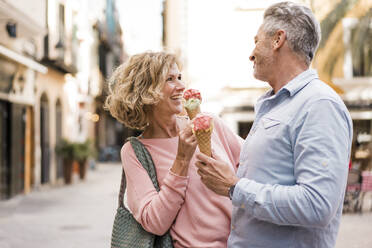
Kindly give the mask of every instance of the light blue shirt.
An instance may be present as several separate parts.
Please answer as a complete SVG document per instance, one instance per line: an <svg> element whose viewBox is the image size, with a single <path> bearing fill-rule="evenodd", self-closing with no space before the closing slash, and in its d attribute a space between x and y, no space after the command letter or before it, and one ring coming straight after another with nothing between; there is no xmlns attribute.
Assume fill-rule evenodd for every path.
<svg viewBox="0 0 372 248"><path fill-rule="evenodd" d="M347 178L348 168L352 138L352 122L348 111L340 97L327 85L319 80L316 70L307 70L289 82L274 95L272 90L260 98L255 107L256 118L242 148L237 174L240 179L235 187L232 202L234 206L232 217L231 232L228 242L228 247L255 248L327 248L334 247L339 227Z"/></svg>

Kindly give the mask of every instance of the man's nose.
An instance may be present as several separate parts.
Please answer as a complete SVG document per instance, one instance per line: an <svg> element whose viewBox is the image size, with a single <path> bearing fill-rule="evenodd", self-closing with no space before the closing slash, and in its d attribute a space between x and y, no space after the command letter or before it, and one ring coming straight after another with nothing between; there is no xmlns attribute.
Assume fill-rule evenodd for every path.
<svg viewBox="0 0 372 248"><path fill-rule="evenodd" d="M255 56L254 55L250 55L252 56L249 56L249 59L250 61L254 61L255 60Z"/></svg>

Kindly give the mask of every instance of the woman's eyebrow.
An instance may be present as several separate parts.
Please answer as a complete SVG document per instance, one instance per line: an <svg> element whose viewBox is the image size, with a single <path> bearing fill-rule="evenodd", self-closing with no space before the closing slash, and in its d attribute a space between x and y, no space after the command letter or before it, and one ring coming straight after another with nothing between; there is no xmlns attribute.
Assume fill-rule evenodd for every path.
<svg viewBox="0 0 372 248"><path fill-rule="evenodd" d="M177 76L182 75L182 73L168 73L168 76Z"/></svg>

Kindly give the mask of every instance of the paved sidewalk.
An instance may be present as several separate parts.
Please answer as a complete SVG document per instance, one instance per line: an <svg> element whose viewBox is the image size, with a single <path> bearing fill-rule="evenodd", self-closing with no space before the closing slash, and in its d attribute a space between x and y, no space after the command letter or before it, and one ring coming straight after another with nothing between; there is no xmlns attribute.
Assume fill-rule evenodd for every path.
<svg viewBox="0 0 372 248"><path fill-rule="evenodd" d="M343 214L341 224L337 240L336 246L335 248L372 248L372 212L367 212L367 211L362 214L354 213Z"/></svg>
<svg viewBox="0 0 372 248"><path fill-rule="evenodd" d="M96 170L92 171L88 171L86 182L80 182L75 176L73 185L44 188L26 195L21 195L6 201L0 201L0 248L83 248L87 247L92 248L102 248L110 246L110 238L114 216L116 211L117 203L117 195L119 187L121 174L121 168L119 164L98 164Z"/></svg>
<svg viewBox="0 0 372 248"><path fill-rule="evenodd" d="M76 177L73 185L44 188L27 195L21 195L7 201L0 201L0 248L103 248L110 247L110 239L113 221L117 205L117 196L120 182L121 172L120 164L98 164L96 171L88 171L86 182L80 182ZM340 230L337 241L336 248L372 248L372 212L366 212L362 214L349 214L343 215Z"/></svg>

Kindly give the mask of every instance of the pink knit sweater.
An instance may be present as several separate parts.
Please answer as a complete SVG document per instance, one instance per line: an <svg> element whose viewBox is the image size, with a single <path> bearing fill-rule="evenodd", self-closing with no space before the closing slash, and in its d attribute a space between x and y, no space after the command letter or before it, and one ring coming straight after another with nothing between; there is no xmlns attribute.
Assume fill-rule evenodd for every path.
<svg viewBox="0 0 372 248"><path fill-rule="evenodd" d="M227 246L227 240L230 230L230 223L232 207L231 201L226 197L219 196L207 188L201 181L195 166L195 153L190 164L188 176L184 177L176 175L169 170L176 157L178 142L178 137L171 138L149 139L140 139L149 151L155 164L160 190L159 194L155 189L146 171L138 161L129 141L122 147L121 157L127 180L127 198L129 207L137 221L148 231L162 236L169 228L173 239L175 247L189 247L218 248ZM232 170L236 171L239 160L240 149L243 140L229 129L218 117L214 117L214 130L212 136L212 149L225 161L230 164Z"/></svg>

